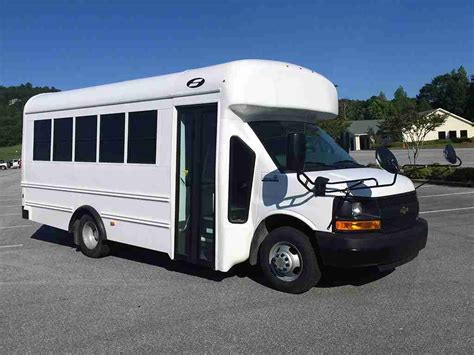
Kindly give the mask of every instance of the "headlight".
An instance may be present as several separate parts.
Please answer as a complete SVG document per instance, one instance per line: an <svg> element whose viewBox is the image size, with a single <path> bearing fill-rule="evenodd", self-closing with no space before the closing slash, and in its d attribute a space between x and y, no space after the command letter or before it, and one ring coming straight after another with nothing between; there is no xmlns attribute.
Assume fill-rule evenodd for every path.
<svg viewBox="0 0 474 355"><path fill-rule="evenodd" d="M352 216L355 217L361 215L363 210L362 211L362 206L361 202L353 202L351 207L352 211Z"/></svg>
<svg viewBox="0 0 474 355"><path fill-rule="evenodd" d="M380 215L380 210L375 200L369 199L339 198L335 198L334 207L334 227L336 230L349 231L379 230L381 228Z"/></svg>

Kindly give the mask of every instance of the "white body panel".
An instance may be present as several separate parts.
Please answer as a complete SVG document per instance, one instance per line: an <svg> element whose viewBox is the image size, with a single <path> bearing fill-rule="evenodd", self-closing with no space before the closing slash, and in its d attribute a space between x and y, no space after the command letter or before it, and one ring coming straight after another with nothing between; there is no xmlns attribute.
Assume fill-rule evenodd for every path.
<svg viewBox="0 0 474 355"><path fill-rule="evenodd" d="M230 63L163 76L58 93L38 95L26 103L23 129L22 174L23 205L27 209L31 220L67 230L73 212L82 205L88 205L97 210L104 222L108 239L164 252L174 259L174 238L176 206L177 106L211 103L218 103L216 151L215 198L215 269L227 272L234 264L248 260L252 238L259 223L272 214L287 214L298 218L314 230L326 231L331 219L333 197L311 197L296 180L295 174L281 174L260 141L246 121L258 119L277 119L290 113L295 120L329 119L337 116L338 101L335 87L325 78L309 70L285 63L249 60ZM33 161L33 125L35 120L103 114L125 112L128 120L128 111L158 110L157 139L157 164L93 163L74 162L74 151L73 162ZM229 144L231 136L238 136L255 152L256 158L248 222L234 225L227 218L229 177ZM376 176L382 184L391 181L392 175L377 169L349 169L319 173L332 181ZM388 188L365 190L364 194L375 196L394 194L413 190L412 182L400 176L396 185ZM205 78L203 86L194 89L186 87L186 83L193 78ZM270 175L274 181L261 181Z"/></svg>

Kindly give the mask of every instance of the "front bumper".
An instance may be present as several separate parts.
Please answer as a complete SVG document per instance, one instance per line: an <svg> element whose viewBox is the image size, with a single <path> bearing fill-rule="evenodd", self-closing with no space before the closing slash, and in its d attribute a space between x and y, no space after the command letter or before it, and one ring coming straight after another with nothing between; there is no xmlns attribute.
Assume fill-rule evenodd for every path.
<svg viewBox="0 0 474 355"><path fill-rule="evenodd" d="M427 222L423 219L419 218L415 225L407 229L391 233L380 233L376 232L358 233L325 233L317 232L316 237L318 242L319 252L323 264L329 266L349 268L356 267L379 266L390 265L397 266L409 261L418 255L419 251L425 247L427 239L428 229Z"/></svg>

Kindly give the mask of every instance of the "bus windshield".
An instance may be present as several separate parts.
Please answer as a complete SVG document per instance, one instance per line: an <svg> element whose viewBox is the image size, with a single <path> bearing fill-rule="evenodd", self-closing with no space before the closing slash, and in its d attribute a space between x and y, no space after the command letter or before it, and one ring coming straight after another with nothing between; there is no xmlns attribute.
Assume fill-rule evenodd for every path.
<svg viewBox="0 0 474 355"><path fill-rule="evenodd" d="M304 133L306 136L306 154L304 171L331 170L335 169L356 168L361 166L326 133L313 123L288 121L254 121L248 123L256 134L275 163L281 171L287 171L286 162L287 137L289 133Z"/></svg>

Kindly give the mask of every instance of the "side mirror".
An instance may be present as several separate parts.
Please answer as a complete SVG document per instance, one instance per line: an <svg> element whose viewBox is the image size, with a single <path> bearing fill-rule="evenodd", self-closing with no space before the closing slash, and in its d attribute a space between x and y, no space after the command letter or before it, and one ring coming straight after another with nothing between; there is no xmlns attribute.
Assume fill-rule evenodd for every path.
<svg viewBox="0 0 474 355"><path fill-rule="evenodd" d="M443 152L445 158L450 164L454 164L456 163L458 159L454 148L451 144L447 144L444 149Z"/></svg>
<svg viewBox="0 0 474 355"><path fill-rule="evenodd" d="M380 147L376 149L375 156L377 164L383 169L393 174L398 173L399 171L399 167L398 162L395 156L394 155L388 148L384 147Z"/></svg>
<svg viewBox="0 0 474 355"><path fill-rule="evenodd" d="M286 165L288 170L293 171L299 172L303 171L306 153L306 137L304 133L289 133L287 137Z"/></svg>

